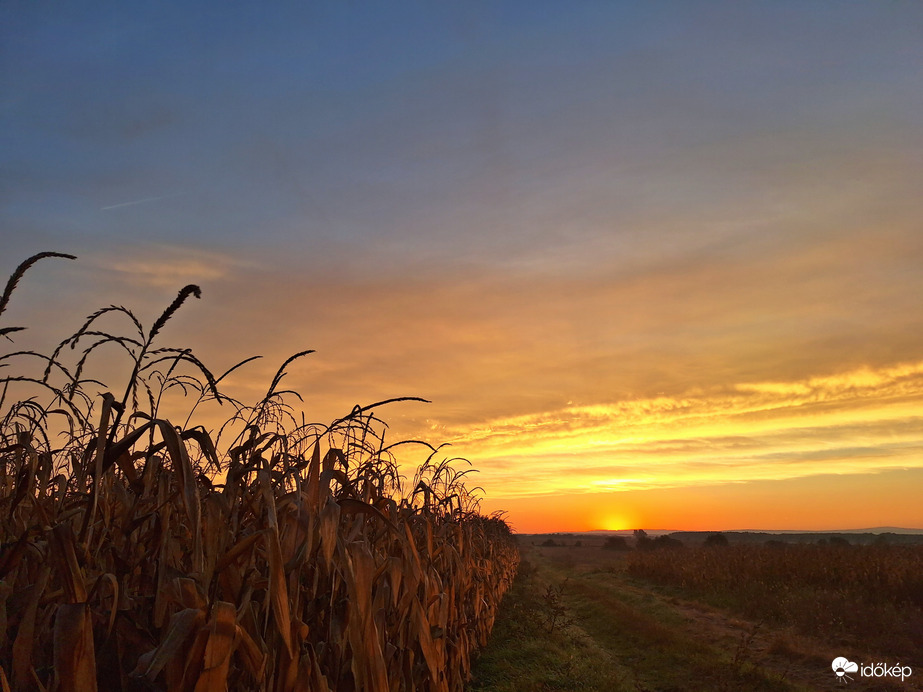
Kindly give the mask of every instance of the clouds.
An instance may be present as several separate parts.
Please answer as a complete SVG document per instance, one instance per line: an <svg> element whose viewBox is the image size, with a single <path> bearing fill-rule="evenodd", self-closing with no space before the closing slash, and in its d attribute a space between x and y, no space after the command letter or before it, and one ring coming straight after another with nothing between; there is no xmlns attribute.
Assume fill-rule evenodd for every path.
<svg viewBox="0 0 923 692"><path fill-rule="evenodd" d="M662 397L567 408L532 415L489 421L483 426L448 430L455 445L482 460L483 479L502 497L536 496L554 492L593 492L601 489L624 490L805 477L829 472L860 473L903 467L923 468L923 418L918 403L923 395L923 361L874 370L866 368L798 382L742 383L725 392L698 393L682 398Z"/></svg>
<svg viewBox="0 0 923 692"><path fill-rule="evenodd" d="M154 289L166 291L180 288L189 283L212 283L225 278L233 271L237 271L248 265L246 260L218 252L178 246L146 247L143 255L139 253L111 254L96 261L108 271L118 273L111 281L124 286L129 283L147 290ZM142 202L129 202L133 204Z"/></svg>
<svg viewBox="0 0 923 692"><path fill-rule="evenodd" d="M879 367L920 358L915 335L923 325L914 298L923 279L904 268L915 251L904 244L869 246L863 234L842 237L751 240L752 247L730 258L715 252L657 259L655 254L626 266L599 252L599 267L583 261L584 276L557 273L554 266L451 269L415 262L411 253L402 262L382 263L374 253L317 247L328 268L319 270L310 256L299 270L279 263L269 272L250 270L221 290L255 305L273 305L276 315L305 315L285 328L290 338L317 348L321 354L336 351L358 370L363 359L393 381L424 388L423 396L459 396L466 389L492 391L489 400L469 399L472 414L492 419L511 401L524 412L544 410L549 398L592 404L614 397L655 397L659 391L674 396L698 387L801 381L867 365ZM439 371L462 373L464 384L439 381Z"/></svg>
<svg viewBox="0 0 923 692"><path fill-rule="evenodd" d="M822 223L818 209L837 202L845 215L855 216L857 193L893 199L895 186L920 176L909 155L920 133L912 57L920 50L906 20L883 11L797 11L751 7L742 13L723 6L720 21L707 22L678 6L667 13L644 9L519 7L493 11L426 10L396 6L378 15L328 8L295 8L267 13L248 6L190 8L166 5L147 10L94 12L78 8L61 18L34 11L11 11L8 69L3 72L11 99L4 113L17 199L31 197L30 214L52 228L62 223L44 210L61 208L81 226L119 235L113 220L93 218L98 207L190 188L198 201L153 218L134 216L131 222L157 242L175 242L180 238L258 246L262 238L304 251L319 239L371 246L393 258L413 251L438 263L491 262L497 255L526 264L581 265L607 235L651 234L686 249L689 235L710 236L748 225L755 233L787 223ZM92 197L99 206L81 208L79 197Z"/></svg>
<svg viewBox="0 0 923 692"><path fill-rule="evenodd" d="M918 396L916 368L921 359L923 238L917 180L923 180L919 8L908 5L831 8L790 3L719 3L708 9L614 5L565 6L510 2L482 8L294 6L268 11L255 5L97 9L77 6L53 17L37 6L4 7L0 136L4 249L12 257L52 248L81 255L73 293L50 280L46 292L81 315L116 299L155 316L185 282L202 284L205 300L170 323L217 371L257 352L267 358L233 377L235 386L258 392L287 355L308 347L318 351L292 368L311 418L336 417L355 404L411 393L434 400L434 405L395 410L394 433L445 439L483 466L489 492L540 493L563 471L573 489L741 480L915 463L916 416L902 402ZM510 490L526 467L532 481Z"/></svg>

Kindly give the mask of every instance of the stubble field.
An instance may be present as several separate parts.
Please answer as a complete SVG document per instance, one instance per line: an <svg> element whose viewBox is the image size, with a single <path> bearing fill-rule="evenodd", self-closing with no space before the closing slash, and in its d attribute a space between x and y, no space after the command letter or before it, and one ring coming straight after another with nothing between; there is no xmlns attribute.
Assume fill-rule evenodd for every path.
<svg viewBox="0 0 923 692"><path fill-rule="evenodd" d="M604 538L573 537L552 539L557 545L547 546L548 536L518 536L522 557L518 578L505 598L490 643L475 665L472 692L569 690L630 691L815 690L847 689L864 690L923 690L923 546L740 545L621 551L603 549ZM830 663L841 655L855 662L909 666L914 673L902 683L891 677L872 678L849 672L852 682L837 677Z"/></svg>

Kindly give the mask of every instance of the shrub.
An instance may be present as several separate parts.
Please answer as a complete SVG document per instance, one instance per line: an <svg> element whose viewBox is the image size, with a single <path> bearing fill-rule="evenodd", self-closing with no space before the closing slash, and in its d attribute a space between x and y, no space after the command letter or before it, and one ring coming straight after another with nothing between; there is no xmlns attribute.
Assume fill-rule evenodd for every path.
<svg viewBox="0 0 923 692"><path fill-rule="evenodd" d="M712 547L723 547L728 545L728 540L724 534L720 533L716 533L708 536L706 539L704 545Z"/></svg>
<svg viewBox="0 0 923 692"><path fill-rule="evenodd" d="M607 537L602 548L611 550L624 551L630 550L630 547L624 537L616 535Z"/></svg>

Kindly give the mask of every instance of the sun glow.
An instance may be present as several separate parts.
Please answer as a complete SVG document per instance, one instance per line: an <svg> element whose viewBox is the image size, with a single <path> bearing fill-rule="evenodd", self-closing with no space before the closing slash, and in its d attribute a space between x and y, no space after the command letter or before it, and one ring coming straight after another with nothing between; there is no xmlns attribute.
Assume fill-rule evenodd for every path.
<svg viewBox="0 0 923 692"><path fill-rule="evenodd" d="M626 517L619 515L612 515L605 518L602 523L602 529L610 531L620 531L632 528L631 524Z"/></svg>
<svg viewBox="0 0 923 692"><path fill-rule="evenodd" d="M828 473L869 473L895 468L918 468L923 447L923 410L919 404L923 389L923 362L872 370L868 368L798 381L724 386L711 393L570 408L504 419L492 419L479 427L447 429L455 445L480 462L481 480L489 482L492 493L508 497L540 496L552 490L569 492L630 491L668 487L805 477ZM520 473L527 459L529 474Z"/></svg>
<svg viewBox="0 0 923 692"><path fill-rule="evenodd" d="M457 427L455 443L479 463L479 480L500 506L509 506L518 530L547 524L541 516L524 512L514 498L548 507L551 496L569 495L556 506L557 528L623 530L655 524L672 528L778 525L780 498L794 496L799 489L814 488L816 478L839 478L851 491L865 484L882 484L888 490L863 496L868 515L864 525L877 525L874 516L894 516L906 491L894 483L890 473L922 474L923 430L923 361L876 368L865 367L799 380L735 384L680 395L556 409L524 416L488 420L477 430ZM808 509L825 491L806 496L799 522L821 527L829 520ZM843 511L830 525L852 526L859 518ZM920 512L907 511L900 515L908 526L920 525ZM702 501L717 493L719 508ZM788 481L783 495L779 482Z"/></svg>

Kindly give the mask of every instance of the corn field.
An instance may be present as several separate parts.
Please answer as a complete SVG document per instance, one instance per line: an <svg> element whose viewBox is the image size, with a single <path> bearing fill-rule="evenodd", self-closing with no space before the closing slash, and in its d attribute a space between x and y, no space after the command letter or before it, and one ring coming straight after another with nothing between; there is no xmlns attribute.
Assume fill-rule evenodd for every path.
<svg viewBox="0 0 923 692"><path fill-rule="evenodd" d="M187 285L148 330L125 306L111 306L95 312L49 355L14 350L0 359L0 690L167 690L203 692L217 690L304 691L462 691L474 652L487 641L501 597L512 581L520 556L501 516L483 516L457 460L437 460L439 448L432 448L410 484L398 473L396 451L409 443L387 444L379 407L397 399L358 408L328 425L307 425L290 403L298 394L279 388L288 364L309 352L298 353L281 366L261 402L248 406L222 393L222 380L252 358L216 377L189 350L157 346L158 332L199 288ZM123 385L113 391L87 374L94 360L114 349L132 365ZM0 301L1 316L18 282L35 262L62 254L41 252L16 268ZM211 432L194 423L199 406L222 405L226 421ZM181 426L164 417L165 399L179 393L190 406ZM127 335L102 326L122 319ZM20 328L0 327L6 339Z"/></svg>

